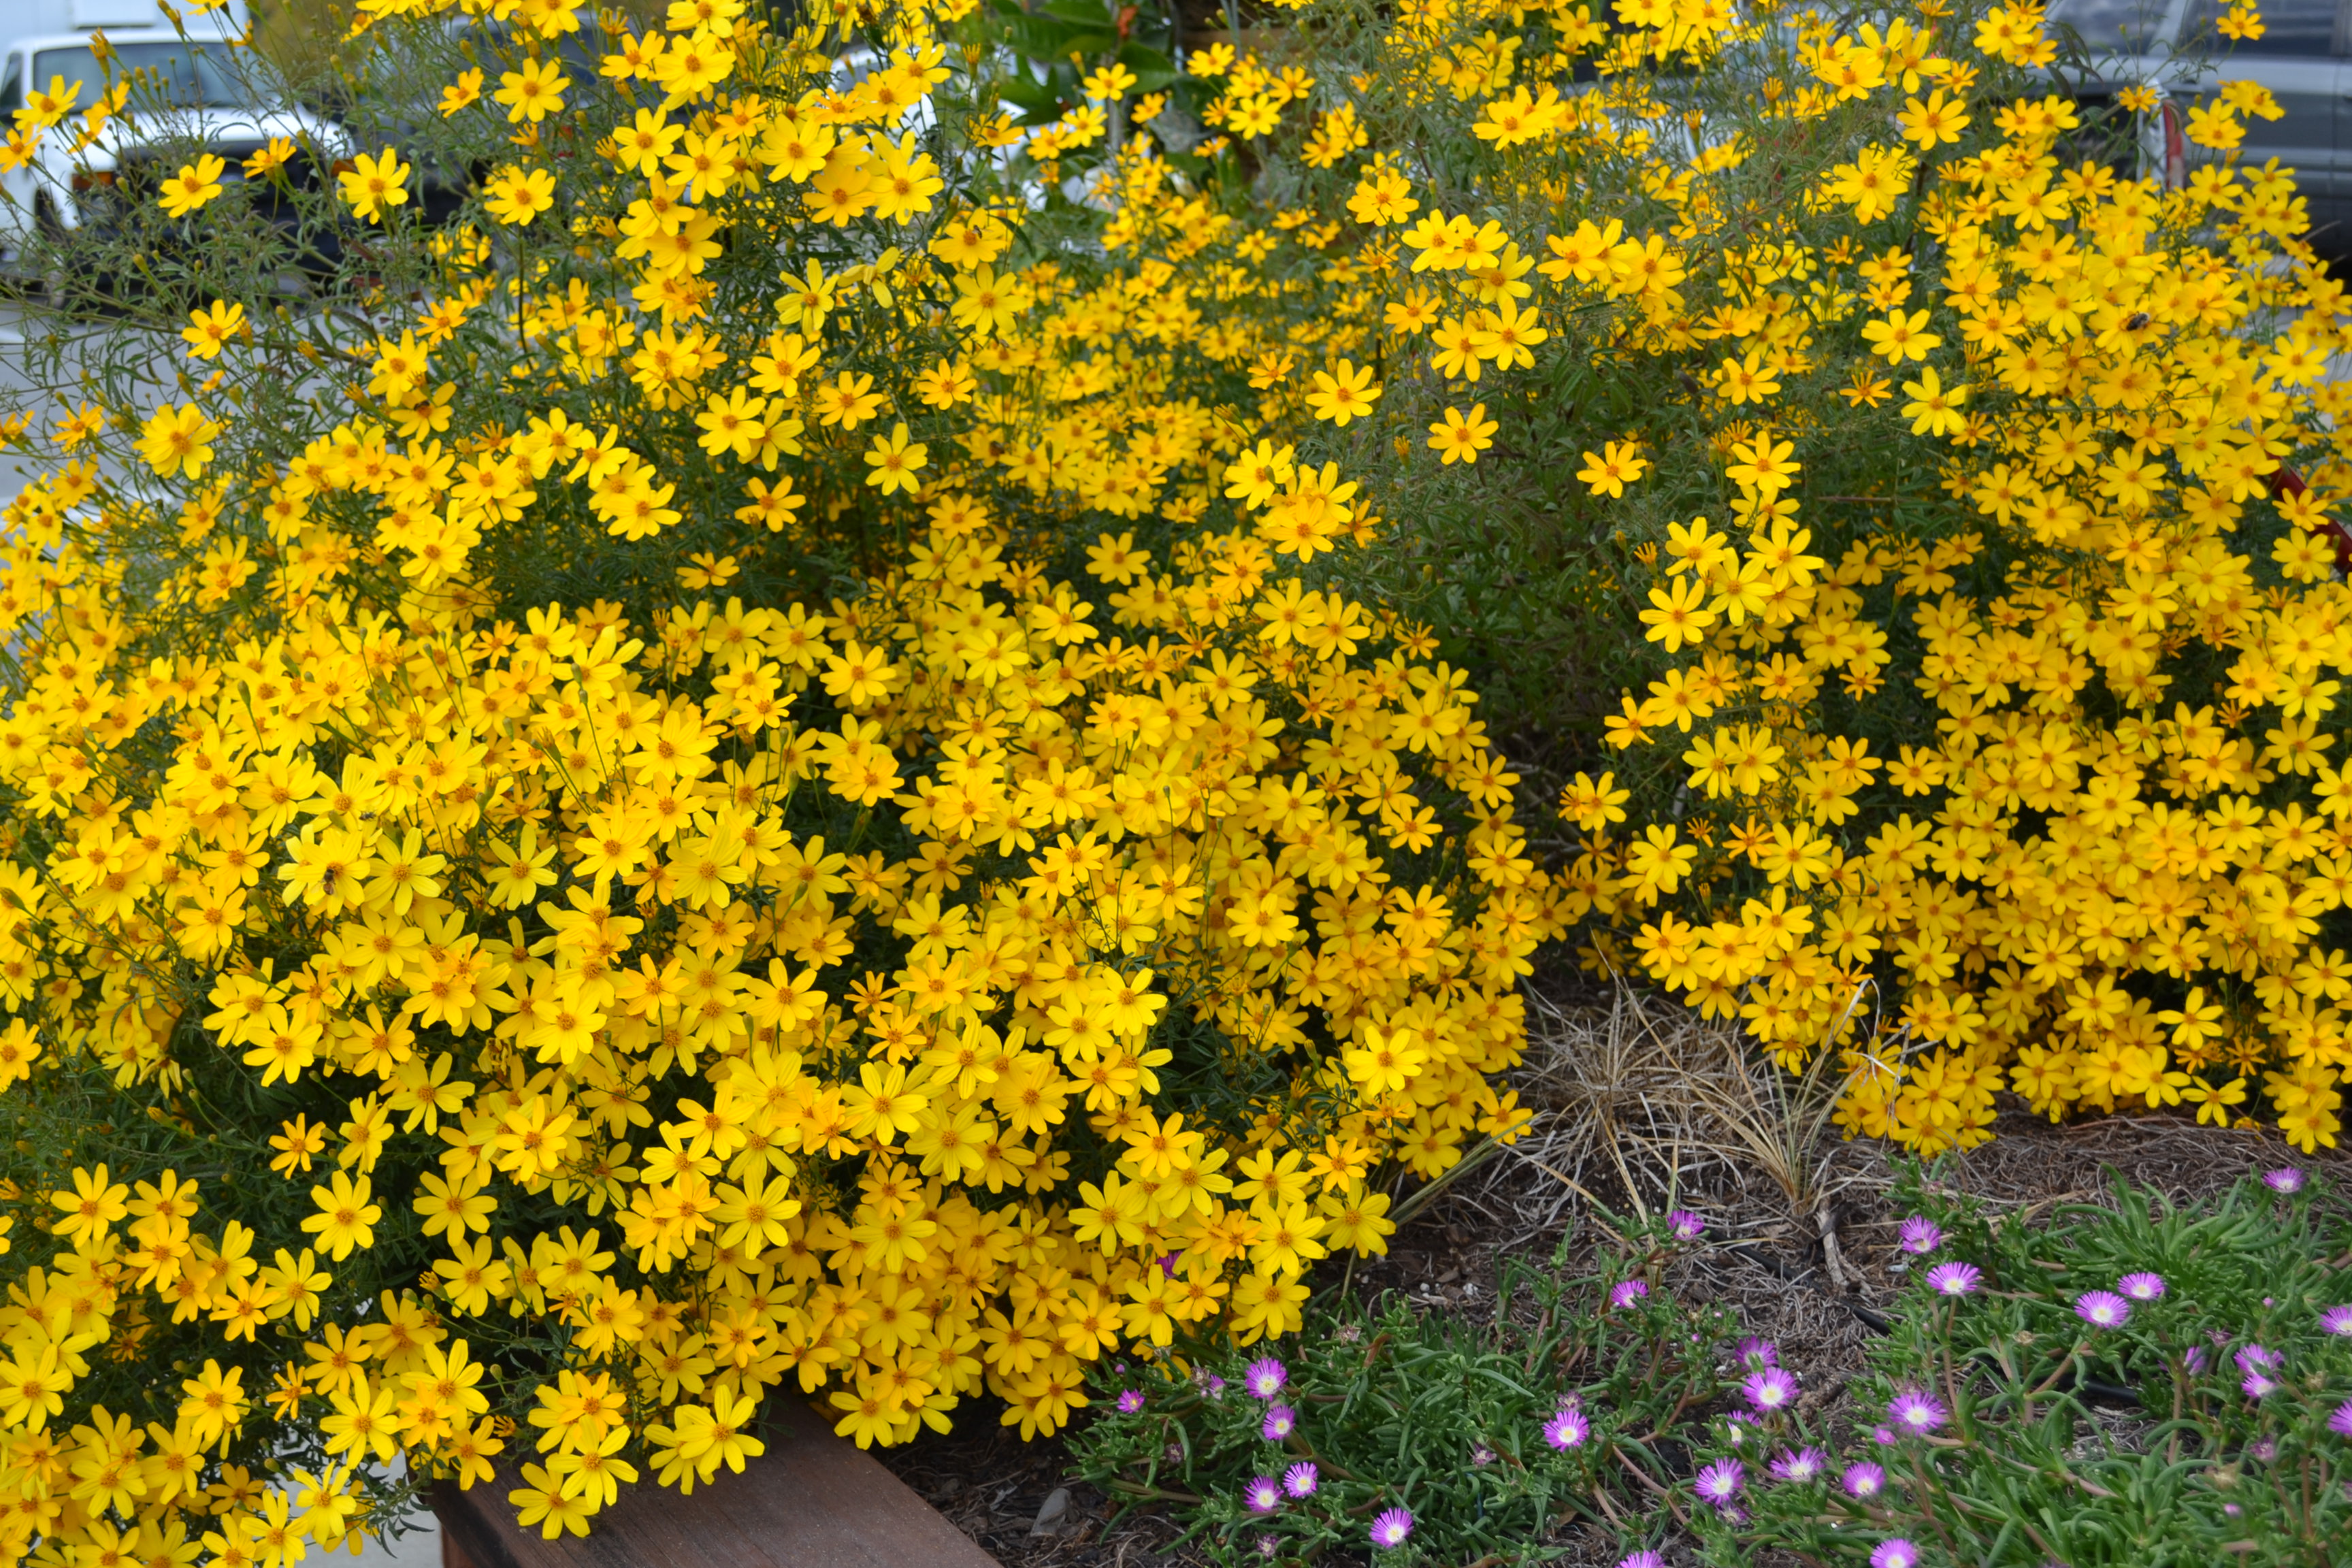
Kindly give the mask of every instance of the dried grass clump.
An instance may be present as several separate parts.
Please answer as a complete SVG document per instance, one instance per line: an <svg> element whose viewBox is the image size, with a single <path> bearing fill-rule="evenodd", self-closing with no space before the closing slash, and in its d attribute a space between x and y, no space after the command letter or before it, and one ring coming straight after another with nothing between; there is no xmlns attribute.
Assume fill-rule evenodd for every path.
<svg viewBox="0 0 2352 1568"><path fill-rule="evenodd" d="M1855 1072L1873 1070L1867 1059L1851 1068L1823 1050L1802 1075L1784 1073L1735 1026L1711 1021L1622 982L1605 1007L1568 1005L1542 994L1530 995L1530 1040L1520 1095L1537 1112L1536 1123L1511 1153L1552 1180L1530 1184L1496 1172L1480 1185L1486 1208L1507 1190L1520 1230L1514 1246L1560 1228L1578 1200L1647 1217L1661 1193L1667 1207L1692 1190L1744 1189L1763 1176L1790 1215L1829 1229L1832 1199L1856 1178L1832 1168L1832 1115Z"/></svg>

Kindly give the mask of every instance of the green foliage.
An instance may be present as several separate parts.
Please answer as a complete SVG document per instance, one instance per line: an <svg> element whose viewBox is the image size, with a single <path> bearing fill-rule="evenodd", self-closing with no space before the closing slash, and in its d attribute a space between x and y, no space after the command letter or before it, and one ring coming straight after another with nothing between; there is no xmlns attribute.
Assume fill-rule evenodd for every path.
<svg viewBox="0 0 2352 1568"><path fill-rule="evenodd" d="M1082 1475L1116 1499L1178 1503L1192 1532L1220 1561L1316 1559L1328 1552L1364 1550L1373 1520L1393 1507L1409 1510L1415 1523L1393 1561L1534 1563L1558 1555L1546 1540L1576 1519L1638 1535L1645 1512L1664 1509L1686 1449L1703 1436L1699 1415L1723 1393L1716 1370L1733 1328L1727 1312L1674 1300L1653 1283L1685 1245L1660 1227L1612 1247L1602 1272L1563 1278L1564 1241L1547 1269L1514 1260L1505 1268L1490 1323L1421 1315L1396 1296L1314 1317L1279 1363L1224 1350L1121 1363L1097 1373L1094 1398L1104 1413L1072 1443ZM1252 1508L1251 1487L1278 1487L1303 1463L1315 1470L1311 1494L1285 1491L1274 1509ZM1297 1427L1278 1441L1266 1436L1276 1412L1288 1412ZM1584 1424L1556 1425L1566 1411Z"/></svg>
<svg viewBox="0 0 2352 1568"><path fill-rule="evenodd" d="M1934 1432L1893 1437L1900 1420L1862 1438L1853 1459L1883 1468L1887 1487L1874 1499L1855 1498L1832 1462L1817 1481L1755 1489L1751 1522L1719 1515L1706 1529L1717 1562L1746 1562L1762 1546L1794 1550L1814 1563L1862 1564L1891 1536L1913 1541L1929 1563L2148 1568L2234 1563L2319 1565L2352 1533L2352 1218L2338 1190L2321 1181L2285 1195L2250 1177L2212 1205L2183 1211L2158 1194L2117 1183L2112 1206L2066 1205L2042 1228L1929 1200L1923 1205L1951 1235L1906 1294L1856 1407L1871 1417L1908 1392L1926 1392L1948 1415ZM2130 1302L2128 1321L2110 1329L2085 1322L2077 1305L2134 1276L2160 1279L2160 1297ZM1720 1450L1750 1468L1806 1441L1806 1432L1769 1422L1740 1425L1741 1440ZM1938 1293L1948 1263L1981 1271L1965 1295Z"/></svg>
<svg viewBox="0 0 2352 1568"><path fill-rule="evenodd" d="M1079 1473L1116 1499L1171 1504L1218 1561L1307 1561L1365 1548L1369 1521L1391 1506L1411 1510L1412 1535L1383 1562L1521 1563L1559 1554L1547 1542L1575 1519L1605 1525L1631 1550L1625 1563L1655 1568L1643 1543L1696 1537L1710 1563L1994 1568L2185 1568L2219 1563L2322 1565L2352 1529L2352 1215L2338 1188L2287 1172L2245 1180L2216 1201L2187 1208L2119 1181L2109 1205L2065 1205L2039 1224L1950 1200L1916 1167L1896 1196L1924 1212L1905 1229L1920 1256L1866 1373L1800 1415L1760 1410L1768 1374L1792 1398L1805 1371L1738 1331L1727 1310L1672 1300L1658 1287L1628 1309L1609 1300L1620 1279L1653 1284L1683 1245L1663 1232L1612 1251L1605 1272L1580 1278L1510 1261L1491 1325L1417 1313L1397 1298L1312 1317L1271 1399L1254 1395L1243 1355L1165 1356L1097 1371L1098 1416L1073 1440ZM1318 1467L1315 1490L1254 1511L1249 1494L1303 1460ZM1589 1434L1566 1450L1546 1440L1547 1423L1571 1407L1589 1419ZM2095 1291L2128 1303L2125 1321L2098 1327L2082 1315ZM1263 1429L1274 1405L1294 1413L1297 1430L1276 1443ZM1925 1410L1914 1430L1897 1411Z"/></svg>

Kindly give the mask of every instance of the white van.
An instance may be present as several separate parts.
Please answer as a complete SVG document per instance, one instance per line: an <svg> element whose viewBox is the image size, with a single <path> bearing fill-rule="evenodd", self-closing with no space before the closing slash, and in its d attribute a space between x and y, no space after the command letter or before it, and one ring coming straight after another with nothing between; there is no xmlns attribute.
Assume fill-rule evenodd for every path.
<svg viewBox="0 0 2352 1568"><path fill-rule="evenodd" d="M172 30L171 16L153 0L0 0L0 44L18 37L104 30L110 32L151 29ZM211 13L200 13L194 5L173 2L173 9L182 15L191 35L229 33L241 36L248 25L247 0L233 0Z"/></svg>
<svg viewBox="0 0 2352 1568"><path fill-rule="evenodd" d="M341 132L266 87L271 74L243 47L247 25L244 0L205 13L181 6L176 25L153 0L0 0L0 117L22 109L27 91L47 90L55 79L82 84L77 104L87 107L112 80L138 72L131 110L111 121L94 144L72 153L75 121L53 129L32 162L0 174L0 262L16 262L37 227L56 238L81 227L107 227L128 203L153 201L155 189L198 144L227 162L226 179L241 178L241 163L276 137L340 156ZM93 47L91 35L104 33L105 59ZM308 156L299 166L302 178L317 178Z"/></svg>
<svg viewBox="0 0 2352 1568"><path fill-rule="evenodd" d="M2105 106L2121 88L2157 85L2167 94L2168 117L2150 116L2142 134L2144 172L2162 171L2177 181L2186 165L2214 155L2185 145L2177 133L2180 115L2190 103L2210 101L2223 79L2249 79L2270 89L2283 113L2277 121L2251 120L2239 157L2249 167L2273 157L2295 172L2298 191L2307 201L2315 244L2331 255L2352 251L2352 0L2261 0L2262 38L2232 41L2219 31L2229 0L2057 0L2049 10L2051 23L2078 33L2088 53L2091 76L2071 84L2086 105Z"/></svg>

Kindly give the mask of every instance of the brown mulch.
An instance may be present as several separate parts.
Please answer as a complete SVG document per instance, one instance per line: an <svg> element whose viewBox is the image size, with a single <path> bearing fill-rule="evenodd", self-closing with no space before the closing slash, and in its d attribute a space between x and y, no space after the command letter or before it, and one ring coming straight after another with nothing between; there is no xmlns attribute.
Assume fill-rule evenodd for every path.
<svg viewBox="0 0 2352 1568"><path fill-rule="evenodd" d="M1208 1563L1207 1557L1177 1542L1181 1530L1164 1511L1131 1510L1115 1521L1102 1494L1069 1475L1068 1458L1059 1439L1022 1440L1016 1429L992 1425L1002 1405L985 1400L965 1404L950 1434L927 1433L904 1447L877 1451L877 1457L974 1542L1005 1564L1026 1568L1185 1568ZM1039 1513L1057 1491L1067 1493L1058 1522L1039 1530Z"/></svg>
<svg viewBox="0 0 2352 1568"><path fill-rule="evenodd" d="M1519 1088L1539 1119L1523 1146L1458 1179L1393 1237L1388 1257L1358 1263L1349 1284L1360 1299L1393 1289L1423 1307L1473 1320L1488 1315L1504 1258L1544 1259L1567 1235L1571 1269L1589 1261L1600 1233L1584 1221L1594 1200L1621 1214L1687 1207L1706 1216L1708 1243L1668 1280L1678 1295L1734 1307L1749 1332L1772 1341L1806 1384L1805 1405L1835 1415L1849 1381L1864 1369L1877 1316L1901 1289L1895 1151L1873 1142L1842 1141L1833 1128L1807 1149L1824 1202L1795 1213L1785 1186L1726 1123L1736 1095L1691 1096L1677 1075L1734 1072L1737 1059L1684 1014L1640 1008L1630 1030L1622 1003L1612 1009L1549 1010L1538 1021ZM1164 1511L1136 1510L1118 1516L1095 1489L1071 1478L1060 1441L1023 1442L988 1400L966 1406L952 1434L926 1436L878 1458L1007 1568L1186 1568L1207 1562ZM2106 1203L2116 1176L2184 1204L2220 1191L2248 1172L2293 1163L2352 1177L2352 1158L2299 1155L2270 1132L2205 1128L2176 1115L2120 1116L2055 1127L2017 1104L2004 1104L1990 1142L1947 1159L1935 1176L1950 1190L2035 1215L2061 1203ZM1597 1538L1559 1540L1573 1568L1615 1563L1614 1544ZM1040 1511L1059 1489L1068 1490L1058 1523L1035 1531ZM1827 1215L1832 1246L1825 1246L1818 1218ZM1339 1269L1315 1282L1337 1286Z"/></svg>

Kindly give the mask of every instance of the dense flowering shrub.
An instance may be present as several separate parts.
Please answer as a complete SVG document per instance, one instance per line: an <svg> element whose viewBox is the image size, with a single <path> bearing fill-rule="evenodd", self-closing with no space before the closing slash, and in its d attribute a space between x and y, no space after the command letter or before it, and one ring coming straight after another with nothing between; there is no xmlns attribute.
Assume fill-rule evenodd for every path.
<svg viewBox="0 0 2352 1568"><path fill-rule="evenodd" d="M383 1464L472 1484L508 1465L527 1522L573 1532L640 1477L686 1488L759 1451L752 1418L771 1389L818 1396L858 1443L901 1441L985 1386L1025 1434L1055 1431L1084 1399L1082 1366L1115 1346L1296 1331L1314 1258L1383 1249L1391 1177L1433 1176L1525 1119L1491 1080L1518 1058L1527 954L1559 929L1461 671L1433 661L1433 637L1296 569L1380 527L1334 487L1289 486L1289 531L1234 520L1221 497L1234 425L1186 391L1176 352L1201 317L1165 267L1135 282L1007 256L1025 222L995 112L916 6L776 38L728 0L701 0L649 29L535 4L455 29L429 5L365 10L360 69L439 93L439 121L344 159L323 191L288 173L335 149L264 148L237 183L196 152L68 278L146 278L110 304L134 325L46 339L51 395L8 426L47 465L8 504L9 701L0 737L9 1305L0 1310L0 1548L58 1562L158 1552L270 1567L356 1528ZM272 181L277 199L330 215L344 257L310 301L206 296L240 264L204 249L208 223L238 245ZM20 136L81 134L143 106L130 82L58 86L19 120ZM418 168L487 168L452 224L417 221ZM880 53L847 84L826 74L847 37Z"/></svg>
<svg viewBox="0 0 2352 1568"><path fill-rule="evenodd" d="M2281 112L2261 86L2236 81L2187 117L2202 161L2174 188L2137 177L2134 128L2170 83L2133 85L2117 121L2095 123L2044 75L2058 51L2037 6L1946 6L1848 26L1815 10L1630 3L1612 6L1319 8L1291 41L1295 68L1203 52L1190 68L1223 84L1205 119L1265 143L1259 209L1230 237L1229 313L1210 350L1251 371L1272 458L1351 452L1417 530L1368 567L1392 599L1483 648L1518 713L1539 711L1564 668L1622 672L1632 683L1560 801L1576 834L1560 914L1586 921L1588 963L1651 976L1796 1065L1841 1049L1844 1127L1933 1152L1981 1141L2004 1088L2051 1116L2171 1105L2219 1122L2263 1115L2304 1149L2333 1144L2340 1126L2352 802L2334 752L2347 607L2330 508L2345 488L2339 389L2324 373L2343 344L2343 290L2313 262L2289 174L2235 161L2248 121ZM1143 191L1164 172L1134 155L1112 239L1162 236ZM1528 614L1581 638L1573 658L1521 632ZM1609 626L1641 631L1647 661L1607 646Z"/></svg>
<svg viewBox="0 0 2352 1568"><path fill-rule="evenodd" d="M2058 164L2067 104L2017 102L1991 115L2000 137L1943 153L1969 111L1908 100L1892 73L1874 95L1917 147L1919 198L1882 213L1853 164L1828 172L1812 200L1851 208L1853 232L1831 247L1858 258L1891 222L1933 242L1863 263L1851 310L1817 310L1769 348L1723 347L1721 454L1734 531L1694 521L1660 542L1643 622L1677 662L1611 725L1615 745L1679 759L1693 809L1594 847L1586 877L1649 973L1796 1060L1853 1024L1864 985L1883 980L1913 1058L1897 1071L1890 1050L1856 1062L1846 1125L1933 1150L1980 1140L2000 1086L2049 1113L2194 1102L2200 1119L2226 1121L2259 1099L2300 1147L2334 1143L2345 1051L2339 943L2352 851L2352 799L2330 757L2345 609L2327 502L2344 480L2333 391L2310 392L2341 340L2341 292L2301 251L2290 190L2277 174L2207 165L2179 192ZM1751 368L1859 331L1850 402L1902 409L1914 499L1874 486L1799 514L1808 421L1775 427ZM2197 129L2209 146L2234 145L2237 114L2276 112L2260 89L2240 83ZM1564 812L1597 834L1618 814L1610 780L1573 784ZM1979 48L2025 64L2049 52L1994 17L1977 34ZM1813 75L1832 85L1849 41L1822 37ZM1701 896L1689 917L1649 910L1689 878Z"/></svg>
<svg viewBox="0 0 2352 1568"><path fill-rule="evenodd" d="M371 0L355 18L349 143L168 158L47 275L109 293L111 330L39 338L0 605L14 658L0 737L0 1071L14 1133L0 1543L105 1554L131 1536L244 1563L349 1531L375 1464L478 1479L503 1457L533 1522L575 1530L641 1473L683 1486L741 1459L767 1390L818 1394L861 1441L896 1441L987 1386L1027 1432L1056 1428L1110 1347L1292 1331L1316 1257L1381 1248L1392 1180L1438 1174L1522 1119L1492 1076L1516 1060L1529 955L1588 916L1594 964L1634 957L1784 1052L1850 1049L1849 1123L1931 1148L1975 1138L2002 1071L2051 1110L2194 1096L2225 1115L2263 1065L2267 1105L2306 1143L2334 1135L2336 775L2324 770L2335 587L2316 585L2329 399L2299 394L2333 345L2335 294L2301 258L2283 175L2212 170L2175 194L2057 163L2072 110L2020 74L2043 53L2038 12L1932 9L1851 33L1774 6L1337 6L1170 61L1064 5L1074 78L1019 59L1046 32L945 4L812 10L787 38L730 0L680 0L649 23L552 0ZM1573 618L1654 687L1611 727L1647 821L1622 834L1613 776L1569 792L1585 844L1544 868L1448 637L1516 693L1559 681L1555 662L1506 658L1514 615ZM150 115L152 81L40 87L0 158ZM1856 1001L1874 973L1908 977L1901 1037L1864 1038ZM2211 144L2266 101L2238 88L2194 127Z"/></svg>

